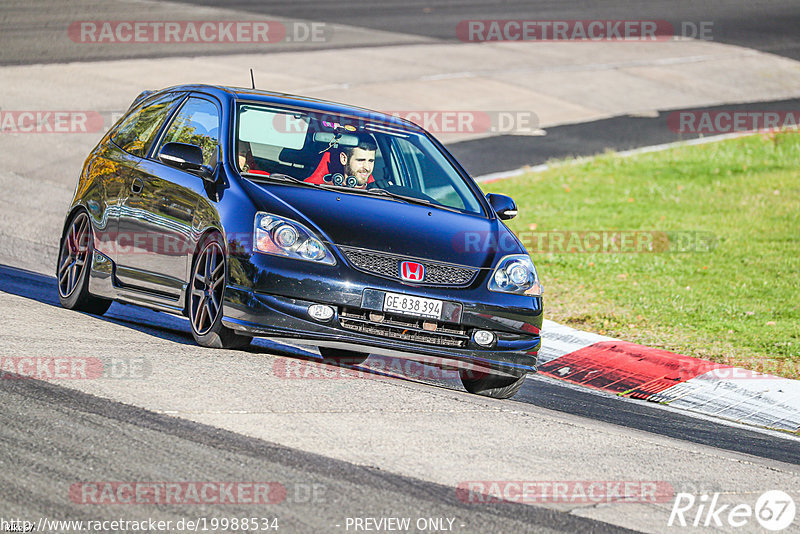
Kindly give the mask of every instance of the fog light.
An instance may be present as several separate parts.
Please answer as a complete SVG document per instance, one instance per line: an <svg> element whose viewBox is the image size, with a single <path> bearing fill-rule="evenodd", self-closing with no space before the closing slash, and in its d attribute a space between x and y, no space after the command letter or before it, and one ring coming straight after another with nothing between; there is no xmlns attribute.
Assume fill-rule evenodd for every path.
<svg viewBox="0 0 800 534"><path fill-rule="evenodd" d="M490 346L494 341L495 337L493 333L488 331L482 330L476 330L473 334L473 340L476 344L484 346Z"/></svg>
<svg viewBox="0 0 800 534"><path fill-rule="evenodd" d="M308 307L308 311L309 315L314 319L320 321L326 321L331 319L334 315L334 308L330 306L318 304L314 304Z"/></svg>

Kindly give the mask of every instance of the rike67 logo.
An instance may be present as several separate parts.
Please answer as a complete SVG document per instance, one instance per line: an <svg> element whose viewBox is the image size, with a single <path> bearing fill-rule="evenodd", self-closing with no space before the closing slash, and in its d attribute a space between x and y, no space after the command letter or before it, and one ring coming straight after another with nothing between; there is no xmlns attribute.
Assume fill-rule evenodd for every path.
<svg viewBox="0 0 800 534"><path fill-rule="evenodd" d="M677 493L667 524L669 526L712 528L731 527L736 529L744 527L742 531L753 532L756 523L768 531L781 531L790 526L794 520L796 513L796 505L791 496L781 490L771 490L760 495L753 506L747 503L721 503L721 493L695 495L690 493Z"/></svg>

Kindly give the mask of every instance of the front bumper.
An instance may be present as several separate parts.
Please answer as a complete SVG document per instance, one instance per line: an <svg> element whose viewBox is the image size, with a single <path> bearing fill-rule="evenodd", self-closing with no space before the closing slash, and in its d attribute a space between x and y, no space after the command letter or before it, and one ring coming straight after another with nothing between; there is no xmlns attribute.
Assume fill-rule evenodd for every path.
<svg viewBox="0 0 800 534"><path fill-rule="evenodd" d="M540 344L539 330L542 318L541 299L526 297L517 301L530 306L502 306L454 300L451 295L433 293L426 288L395 287L389 280L381 288L381 282L357 289L350 279L347 292L330 291L313 293L315 300L268 293L234 285L226 287L223 324L237 331L255 336L308 342L309 344L406 359L421 359L472 368L479 368L518 375L520 371L534 371ZM438 322L435 332L414 324L415 318L385 314L386 318L379 322L370 319L381 312L382 296L386 291L400 292L445 300L446 322ZM327 304L335 309L334 317L327 321L313 320L307 312L311 304ZM474 329L491 330L495 335L495 343L489 347L478 346L472 339Z"/></svg>

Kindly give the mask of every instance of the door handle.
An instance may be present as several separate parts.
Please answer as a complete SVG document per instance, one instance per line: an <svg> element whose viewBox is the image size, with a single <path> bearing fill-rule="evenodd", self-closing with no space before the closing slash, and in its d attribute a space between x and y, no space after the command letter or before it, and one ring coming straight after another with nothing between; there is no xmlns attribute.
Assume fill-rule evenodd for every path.
<svg viewBox="0 0 800 534"><path fill-rule="evenodd" d="M135 178L132 183L131 186L131 191L136 194L140 193L143 189L143 183L139 178Z"/></svg>

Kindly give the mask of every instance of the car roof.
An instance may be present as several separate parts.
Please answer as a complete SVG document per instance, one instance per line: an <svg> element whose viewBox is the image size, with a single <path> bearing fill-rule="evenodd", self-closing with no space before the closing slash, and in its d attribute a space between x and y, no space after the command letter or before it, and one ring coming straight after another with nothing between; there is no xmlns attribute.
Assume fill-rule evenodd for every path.
<svg viewBox="0 0 800 534"><path fill-rule="evenodd" d="M421 132L425 130L416 124L400 117L369 109L315 98L257 89L199 84L193 84L169 87L157 92L180 91L193 91L209 93L223 100L241 100L251 102L260 102L282 106L294 106L329 114L350 116L358 118L389 123L395 126L400 126L410 130Z"/></svg>

